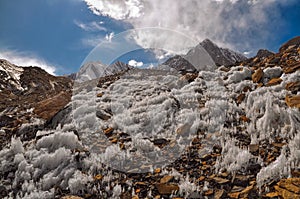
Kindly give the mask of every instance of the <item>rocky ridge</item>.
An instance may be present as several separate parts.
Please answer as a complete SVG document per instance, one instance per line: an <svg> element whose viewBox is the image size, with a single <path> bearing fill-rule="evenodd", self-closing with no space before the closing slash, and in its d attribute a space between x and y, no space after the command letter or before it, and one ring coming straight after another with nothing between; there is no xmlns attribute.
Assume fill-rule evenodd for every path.
<svg viewBox="0 0 300 199"><path fill-rule="evenodd" d="M20 67L12 64L5 60L0 60L0 71L1 75L0 86L1 89L0 94L0 100L1 136L0 146L2 147L11 137L17 134L21 127L31 123L36 123L36 127L40 124L37 120L41 119L47 121L60 111L63 107L69 103L72 93L72 82L69 78L63 77L56 77L49 74L40 68L36 67ZM28 135L22 134L21 136L27 139L34 137L36 135Z"/></svg>
<svg viewBox="0 0 300 199"><path fill-rule="evenodd" d="M205 39L200 43L196 46L188 51L186 55L177 55L168 59L168 60L162 64L166 65L179 71L182 73L193 73L198 72L203 70L208 71L213 71L217 69L217 67L224 65L225 66L230 66L235 64L235 63L243 61L247 59L244 55L238 53L226 48L219 47L209 39ZM262 54L262 50L261 52L260 54Z"/></svg>
<svg viewBox="0 0 300 199"><path fill-rule="evenodd" d="M223 65L227 66L229 65L233 65L237 62L239 62L247 59L248 58L239 53L233 51L229 49L225 48L218 47L217 45L210 40L208 39L204 39L199 45L203 47L212 58L214 60L215 64L219 66Z"/></svg>

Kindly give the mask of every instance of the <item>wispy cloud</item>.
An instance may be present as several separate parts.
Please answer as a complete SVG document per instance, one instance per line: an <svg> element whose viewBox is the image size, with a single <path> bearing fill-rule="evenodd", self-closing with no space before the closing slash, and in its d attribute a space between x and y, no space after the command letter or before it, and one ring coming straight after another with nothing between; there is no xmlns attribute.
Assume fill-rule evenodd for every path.
<svg viewBox="0 0 300 199"><path fill-rule="evenodd" d="M273 31L282 28L284 23L281 18L279 10L281 6L297 2L297 0L266 0L262 1L258 0L187 0L184 1L180 0L150 0L104 0L100 1L94 0L84 0L92 11L97 15L104 15L119 20L123 20L132 24L134 28L147 27L161 27L170 29L181 32L200 41L206 38L210 38L220 45L234 49L238 49L242 52L247 51L255 51L259 47L264 47L269 39L276 39ZM157 39L157 35L151 35L150 33L141 45L145 45L148 43L152 43ZM160 35L160 38L168 37L168 35ZM179 42L174 39L174 43Z"/></svg>
<svg viewBox="0 0 300 199"><path fill-rule="evenodd" d="M101 35L97 35L95 36L89 36L82 39L81 38L81 42L84 47L89 47L87 48L93 47L91 48L95 47L104 41L106 41L105 37Z"/></svg>
<svg viewBox="0 0 300 199"><path fill-rule="evenodd" d="M1 59L5 59L14 64L20 66L37 66L43 69L49 73L50 74L55 75L56 67L48 63L44 60L38 57L28 53L21 52L8 50L3 50L5 51L0 51L0 57Z"/></svg>
<svg viewBox="0 0 300 199"><path fill-rule="evenodd" d="M74 21L74 22L77 26L83 30L88 32L103 31L107 31L107 29L103 26L101 26L105 23L101 21L99 22L95 22L95 21L93 22L85 23L75 20Z"/></svg>

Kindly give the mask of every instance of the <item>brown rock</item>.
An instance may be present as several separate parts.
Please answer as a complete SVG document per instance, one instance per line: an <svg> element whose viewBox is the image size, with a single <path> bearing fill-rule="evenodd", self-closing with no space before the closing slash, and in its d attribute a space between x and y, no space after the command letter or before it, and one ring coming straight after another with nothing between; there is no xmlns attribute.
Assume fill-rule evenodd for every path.
<svg viewBox="0 0 300 199"><path fill-rule="evenodd" d="M279 196L278 192L272 192L265 195L265 196L269 198L274 198Z"/></svg>
<svg viewBox="0 0 300 199"><path fill-rule="evenodd" d="M161 178L160 183L164 183L163 184L170 182L174 177L172 176L166 175L168 176L163 176L165 177Z"/></svg>
<svg viewBox="0 0 300 199"><path fill-rule="evenodd" d="M98 92L97 97L102 97L103 95L103 93L99 93Z"/></svg>
<svg viewBox="0 0 300 199"><path fill-rule="evenodd" d="M83 199L83 198L78 196L68 195L69 196L64 196L60 198L62 199Z"/></svg>
<svg viewBox="0 0 300 199"><path fill-rule="evenodd" d="M194 78L195 80L198 76L198 74L190 73L188 73L184 75L179 79L190 82L194 81Z"/></svg>
<svg viewBox="0 0 300 199"><path fill-rule="evenodd" d="M245 98L245 94L243 93L241 94L237 97L237 100L236 100L238 104L241 104L242 102Z"/></svg>
<svg viewBox="0 0 300 199"><path fill-rule="evenodd" d="M136 195L135 195L131 198L134 199L138 199L140 198Z"/></svg>
<svg viewBox="0 0 300 199"><path fill-rule="evenodd" d="M222 66L218 69L221 71L225 72L229 72L230 70L230 68L223 66Z"/></svg>
<svg viewBox="0 0 300 199"><path fill-rule="evenodd" d="M95 180L99 181L103 179L103 176L101 174L97 174L99 175L94 176L94 180Z"/></svg>
<svg viewBox="0 0 300 199"><path fill-rule="evenodd" d="M284 70L284 73L289 74L290 73L297 72L295 71L300 70L300 64L298 61L298 63L290 65L291 66L287 66Z"/></svg>
<svg viewBox="0 0 300 199"><path fill-rule="evenodd" d="M267 84L267 86L272 86L280 84L283 80L280 78L274 78L270 80Z"/></svg>
<svg viewBox="0 0 300 199"><path fill-rule="evenodd" d="M263 87L265 85L262 83L258 83L257 88Z"/></svg>
<svg viewBox="0 0 300 199"><path fill-rule="evenodd" d="M210 189L204 192L205 197L206 196L212 195L214 193L213 190Z"/></svg>
<svg viewBox="0 0 300 199"><path fill-rule="evenodd" d="M221 199L224 194L224 190L222 189L223 190L219 190L215 191L214 199Z"/></svg>
<svg viewBox="0 0 300 199"><path fill-rule="evenodd" d="M253 189L253 185L247 187L241 191L238 191L242 189L242 187L236 187L235 189L235 186L230 194L229 192L228 196L231 198L239 199L237 198L248 198L248 196L249 192Z"/></svg>
<svg viewBox="0 0 300 199"><path fill-rule="evenodd" d="M112 117L104 111L100 110L98 111L96 111L96 116L102 120L105 120L106 121L110 119Z"/></svg>
<svg viewBox="0 0 300 199"><path fill-rule="evenodd" d="M292 92L296 92L300 90L300 81L296 82L293 82L287 83L285 87L286 89L287 90Z"/></svg>
<svg viewBox="0 0 300 199"><path fill-rule="evenodd" d="M296 178L297 177L299 177L300 179L300 171L294 170L291 171L292 177Z"/></svg>
<svg viewBox="0 0 300 199"><path fill-rule="evenodd" d="M232 193L228 193L228 195L230 198L237 199L239 198L239 194L241 193L237 192L234 192Z"/></svg>
<svg viewBox="0 0 300 199"><path fill-rule="evenodd" d="M244 188L245 187L235 186L234 186L231 191L232 192L241 192Z"/></svg>
<svg viewBox="0 0 300 199"><path fill-rule="evenodd" d="M157 188L159 193L163 195L169 195L173 193L174 192L179 190L179 186L175 184L170 184L158 183L160 184L156 184L156 188Z"/></svg>
<svg viewBox="0 0 300 199"><path fill-rule="evenodd" d="M222 177L228 177L229 174L227 172L223 172L219 175Z"/></svg>
<svg viewBox="0 0 300 199"><path fill-rule="evenodd" d="M116 144L118 142L118 138L113 138L109 141L112 141L110 142Z"/></svg>
<svg viewBox="0 0 300 199"><path fill-rule="evenodd" d="M248 198L248 196L249 192L255 187L252 185L247 187L242 191L241 191L239 196L241 197L239 198Z"/></svg>
<svg viewBox="0 0 300 199"><path fill-rule="evenodd" d="M114 130L114 128L110 127L106 129L105 128L104 132L106 135L111 134Z"/></svg>
<svg viewBox="0 0 300 199"><path fill-rule="evenodd" d="M69 102L71 98L71 94L63 91L57 95L51 98L46 99L36 104L36 105L33 112L39 117L45 119L45 120L49 120L57 113L65 107Z"/></svg>
<svg viewBox="0 0 300 199"><path fill-rule="evenodd" d="M259 145L255 144L250 144L249 147L249 152L251 153L255 153L259 151Z"/></svg>
<svg viewBox="0 0 300 199"><path fill-rule="evenodd" d="M249 123L250 121L251 120L247 117L243 115L244 116L240 116L240 121L246 122Z"/></svg>
<svg viewBox="0 0 300 199"><path fill-rule="evenodd" d="M285 143L273 143L271 144L275 147L281 148L285 145L287 144Z"/></svg>
<svg viewBox="0 0 300 199"><path fill-rule="evenodd" d="M200 180L200 182L204 180L206 178L204 176L200 176L198 180L199 182Z"/></svg>
<svg viewBox="0 0 300 199"><path fill-rule="evenodd" d="M300 108L300 95L293 96L289 96L287 95L285 99L286 104L290 107L295 107Z"/></svg>
<svg viewBox="0 0 300 199"><path fill-rule="evenodd" d="M287 190L297 194L300 194L300 178L291 178L287 179L284 179L278 182L279 187L281 187L287 189Z"/></svg>
<svg viewBox="0 0 300 199"><path fill-rule="evenodd" d="M284 199L299 199L300 195L289 191L285 189L281 188L278 186L274 186L275 190L277 191L279 196L280 196Z"/></svg>
<svg viewBox="0 0 300 199"><path fill-rule="evenodd" d="M148 185L144 182L136 182L135 185L143 186L147 186Z"/></svg>
<svg viewBox="0 0 300 199"><path fill-rule="evenodd" d="M263 74L264 74L262 69L260 67L258 70L257 69L253 75L252 73L252 79L254 83L259 83L261 80L263 76Z"/></svg>
<svg viewBox="0 0 300 199"><path fill-rule="evenodd" d="M127 192L125 192L120 195L120 199L132 199L132 197L131 193ZM91 196L90 198L92 198Z"/></svg>
<svg viewBox="0 0 300 199"><path fill-rule="evenodd" d="M214 177L213 179L216 183L220 184L224 184L229 182L229 180L222 178L218 177Z"/></svg>
<svg viewBox="0 0 300 199"><path fill-rule="evenodd" d="M252 90L249 86L245 86L243 89L243 92L247 92Z"/></svg>

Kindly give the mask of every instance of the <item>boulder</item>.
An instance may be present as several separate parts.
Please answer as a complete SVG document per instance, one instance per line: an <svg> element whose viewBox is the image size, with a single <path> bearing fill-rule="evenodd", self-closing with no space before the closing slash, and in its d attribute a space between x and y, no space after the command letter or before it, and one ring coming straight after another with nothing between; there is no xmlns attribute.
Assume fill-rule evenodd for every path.
<svg viewBox="0 0 300 199"><path fill-rule="evenodd" d="M160 184L156 184L156 188L157 188L159 193L163 195L169 195L179 190L179 186L177 184L173 184L159 183Z"/></svg>
<svg viewBox="0 0 300 199"><path fill-rule="evenodd" d="M260 68L256 70L254 74L252 74L252 79L254 83L258 83L262 80L264 73L262 69Z"/></svg>

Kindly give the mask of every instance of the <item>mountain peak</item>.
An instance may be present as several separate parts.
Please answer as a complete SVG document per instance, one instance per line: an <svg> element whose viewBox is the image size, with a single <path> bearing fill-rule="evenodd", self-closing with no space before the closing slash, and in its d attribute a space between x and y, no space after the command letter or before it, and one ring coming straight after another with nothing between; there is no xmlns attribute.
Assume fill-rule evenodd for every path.
<svg viewBox="0 0 300 199"><path fill-rule="evenodd" d="M229 49L220 47L212 41L209 39L204 39L199 45L204 48L214 61L216 65L232 65L238 62L240 62L247 59L245 56L239 53L233 51Z"/></svg>
<svg viewBox="0 0 300 199"><path fill-rule="evenodd" d="M272 55L274 55L274 53L266 49L260 49L257 53L256 57L263 58L268 57Z"/></svg>
<svg viewBox="0 0 300 199"><path fill-rule="evenodd" d="M206 45L210 45L217 46L214 42L207 38L205 39L201 42L200 43L199 45L203 46Z"/></svg>

